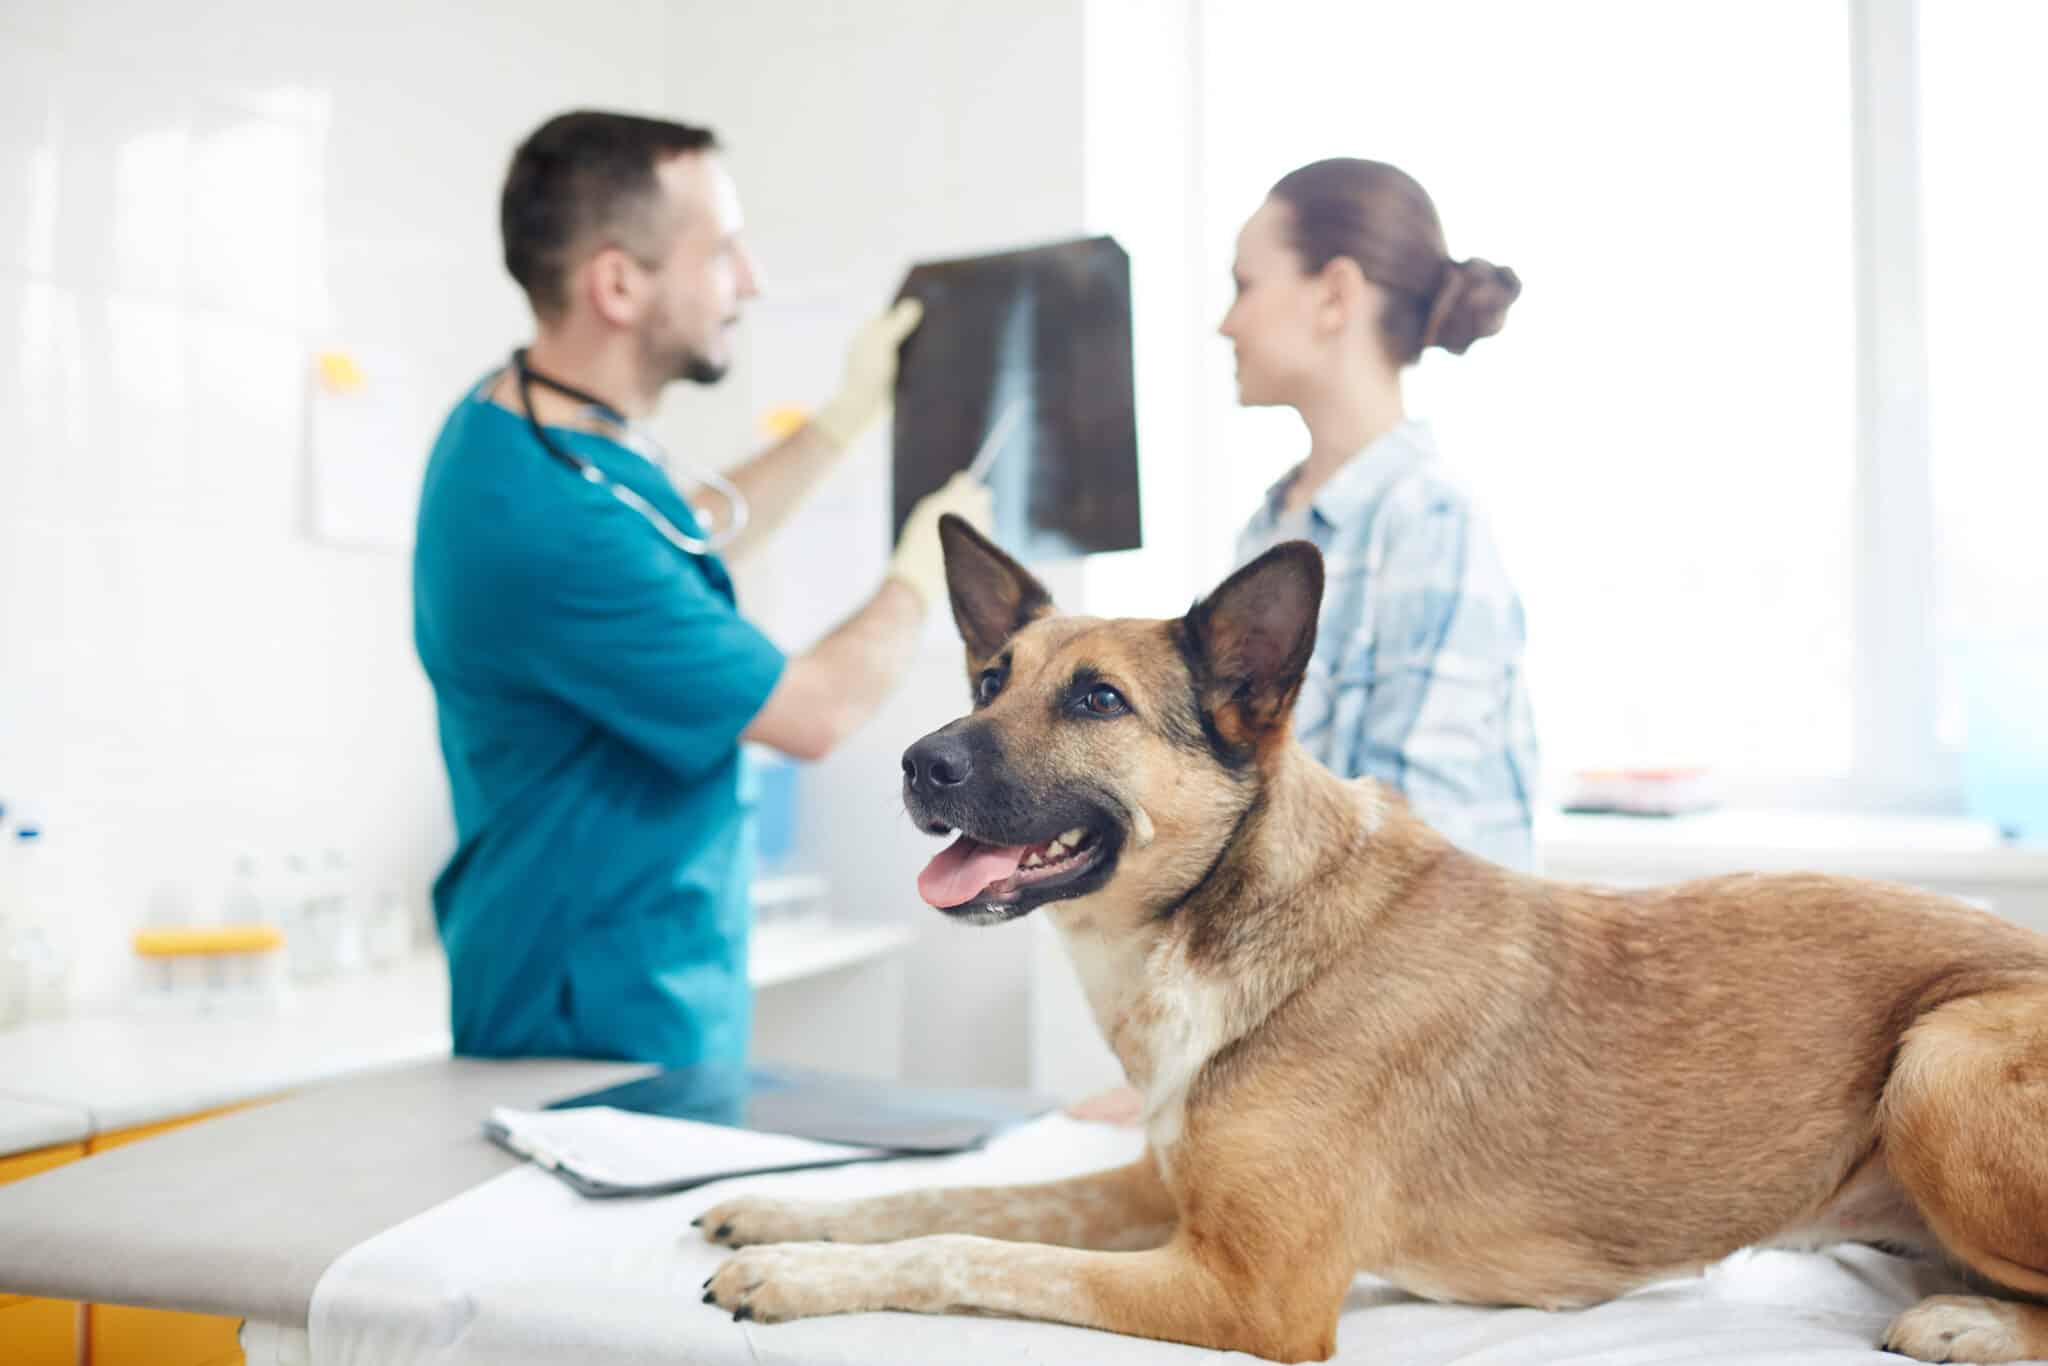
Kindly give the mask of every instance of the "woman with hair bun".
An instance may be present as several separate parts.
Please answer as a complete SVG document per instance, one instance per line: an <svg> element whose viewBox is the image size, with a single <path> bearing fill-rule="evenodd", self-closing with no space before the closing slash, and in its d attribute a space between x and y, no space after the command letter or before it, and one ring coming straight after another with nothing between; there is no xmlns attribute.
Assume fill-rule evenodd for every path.
<svg viewBox="0 0 2048 1366"><path fill-rule="evenodd" d="M1282 540L1310 539L1325 556L1326 585L1315 651L1295 712L1296 737L1341 777L1371 776L1402 792L1420 817L1458 845L1510 868L1531 869L1531 826L1538 753L1522 668L1524 615L1485 520L1437 459L1429 428L1405 412L1402 372L1433 345L1457 354L1500 330L1521 286L1514 272L1478 259L1452 260L1432 201L1416 181L1392 165L1335 158L1301 167L1280 179L1238 235L1233 273L1237 294L1218 331L1234 345L1240 403L1292 407L1308 426L1309 452L1270 491L1237 542L1240 565Z"/></svg>
<svg viewBox="0 0 2048 1366"><path fill-rule="evenodd" d="M1481 260L1451 260L1432 201L1411 177L1384 163L1340 158L1307 165L1281 179L1238 235L1234 267L1236 297L1218 329L1235 347L1240 403L1293 407L1309 429L1310 453L1273 486L1237 541L1240 566L1282 540L1309 539L1324 553L1325 587L1313 657L1296 703L1293 730L1310 752L1341 777L1371 776L1402 792L1420 817L1459 846L1505 866L1528 872L1533 862L1531 823L1538 754L1522 671L1523 613L1482 516L1440 466L1427 425L1406 416L1401 373L1432 345L1461 355L1474 341L1499 331L1521 285L1513 272ZM1122 1124L1140 1122L1143 1097L1125 1086L1093 1095L1067 1108L1075 1118Z"/></svg>

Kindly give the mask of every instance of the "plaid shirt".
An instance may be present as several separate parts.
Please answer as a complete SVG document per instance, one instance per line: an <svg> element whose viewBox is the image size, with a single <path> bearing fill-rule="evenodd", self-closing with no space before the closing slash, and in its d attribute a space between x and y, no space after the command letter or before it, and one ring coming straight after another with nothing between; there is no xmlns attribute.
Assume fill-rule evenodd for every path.
<svg viewBox="0 0 2048 1366"><path fill-rule="evenodd" d="M1523 611L1482 516L1434 458L1434 440L1425 424L1409 420L1377 440L1313 495L1310 507L1291 517L1282 513L1284 495L1300 467L1275 484L1237 541L1240 566L1282 540L1310 539L1324 555L1326 582L1315 651L1295 709L1295 735L1314 756L1341 777L1371 776L1401 791L1422 819L1461 847L1505 866L1528 871L1532 865L1532 811L1539 755L1521 665L1525 634Z"/></svg>

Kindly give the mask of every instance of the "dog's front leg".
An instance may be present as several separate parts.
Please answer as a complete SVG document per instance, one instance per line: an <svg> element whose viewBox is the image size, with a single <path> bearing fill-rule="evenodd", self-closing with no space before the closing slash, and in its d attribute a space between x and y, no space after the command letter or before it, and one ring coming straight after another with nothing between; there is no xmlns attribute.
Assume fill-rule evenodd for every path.
<svg viewBox="0 0 2048 1366"><path fill-rule="evenodd" d="M948 1234L870 1246L798 1243L747 1248L735 1254L707 1281L704 1299L744 1319L771 1322L818 1315L878 1310L991 1313L1056 1322L1225 1350L1246 1351L1280 1361L1322 1360L1332 1354L1343 1285L1320 1285L1325 1278L1267 1274L1256 1284L1237 1284L1198 1258L1185 1239L1140 1252L1098 1252Z"/></svg>
<svg viewBox="0 0 2048 1366"><path fill-rule="evenodd" d="M1027 1186L927 1189L847 1201L798 1201L742 1196L712 1207L692 1222L711 1241L730 1247L789 1242L883 1243L941 1233L973 1234L999 1240L1111 1251L1157 1247L1172 1235L1175 1207L1149 1152L1131 1165L1076 1178Z"/></svg>

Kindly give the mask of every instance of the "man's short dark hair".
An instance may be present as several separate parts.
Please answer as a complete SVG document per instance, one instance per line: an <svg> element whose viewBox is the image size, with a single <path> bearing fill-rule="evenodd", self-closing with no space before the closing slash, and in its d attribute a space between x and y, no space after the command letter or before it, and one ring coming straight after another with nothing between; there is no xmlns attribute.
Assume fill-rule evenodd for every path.
<svg viewBox="0 0 2048 1366"><path fill-rule="evenodd" d="M661 204L656 168L673 155L717 149L716 136L708 129L670 121L599 111L577 111L554 116L527 137L513 156L502 191L500 215L505 265L542 319L558 317L566 307L570 253L591 237L609 237L631 250L632 240L649 232L648 216Z"/></svg>

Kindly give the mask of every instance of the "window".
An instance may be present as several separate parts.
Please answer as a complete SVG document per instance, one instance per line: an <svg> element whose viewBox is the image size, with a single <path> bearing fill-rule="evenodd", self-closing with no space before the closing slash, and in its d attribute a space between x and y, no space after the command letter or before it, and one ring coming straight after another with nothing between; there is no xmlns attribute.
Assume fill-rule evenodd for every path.
<svg viewBox="0 0 2048 1366"><path fill-rule="evenodd" d="M2023 812L2039 823L2048 751L2048 719L2039 700L2048 696L2048 555L2041 550L2043 509L2048 509L2048 421L2038 397L2048 360L2048 279L2038 261L2048 235L2048 182L2039 173L2048 102L2033 65L2048 42L2048 6L1981 0L1945 0L1919 9L1930 444L1941 658L1941 737L1964 750L1964 772L1974 806L2008 824Z"/></svg>
<svg viewBox="0 0 2048 1366"><path fill-rule="evenodd" d="M1968 637L2041 631L2048 618L2048 556L2041 553L2042 516L2048 505L2048 419L2039 400L2048 350L2048 275L2041 266L2042 243L2048 243L2048 180L2039 171L2048 129L2048 92L2036 78L2037 55L2048 46L2048 6L1947 0L1922 9L1923 170L1931 415L1936 456L1932 467L1941 551L1942 613L1947 634Z"/></svg>
<svg viewBox="0 0 2048 1366"><path fill-rule="evenodd" d="M1706 762L1725 772L1782 781L1843 776L1853 764L1852 493L1856 482L1854 281L1848 20L1842 7L1758 0L1690 7L1582 0L1543 4L1316 4L1212 0L1203 11L1201 108L1206 325L1225 309L1233 234L1276 177L1330 154L1385 159L1413 173L1436 199L1453 253L1513 266L1526 285L1503 333L1460 358L1433 352L1411 377L1410 410L1431 420L1446 457L1487 504L1530 614L1530 676L1551 780L1583 765ZM1199 390L1211 402L1207 546L1220 557L1260 491L1306 449L1293 414L1236 410L1227 347L1217 342Z"/></svg>

